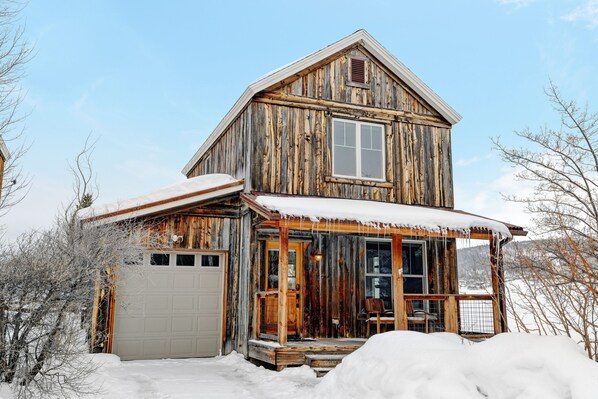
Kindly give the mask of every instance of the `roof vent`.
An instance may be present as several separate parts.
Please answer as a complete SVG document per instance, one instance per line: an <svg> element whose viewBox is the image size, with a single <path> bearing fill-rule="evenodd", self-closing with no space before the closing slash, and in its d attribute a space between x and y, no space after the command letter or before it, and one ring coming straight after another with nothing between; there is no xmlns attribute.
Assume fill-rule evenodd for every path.
<svg viewBox="0 0 598 399"><path fill-rule="evenodd" d="M366 83L365 70L365 60L358 58L350 58L350 81L354 83L364 84Z"/></svg>

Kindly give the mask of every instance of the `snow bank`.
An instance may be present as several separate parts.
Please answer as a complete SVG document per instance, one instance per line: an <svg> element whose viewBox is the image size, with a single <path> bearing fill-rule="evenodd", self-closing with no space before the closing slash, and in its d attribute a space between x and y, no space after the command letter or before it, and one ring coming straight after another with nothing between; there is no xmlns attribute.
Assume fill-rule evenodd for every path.
<svg viewBox="0 0 598 399"><path fill-rule="evenodd" d="M527 334L501 334L481 343L473 344L452 334L423 334L412 332L395 331L373 336L364 346L344 359L342 363L329 373L315 389L315 396L325 398L375 398L461 399L478 398L515 399L535 398L550 399L592 399L598 397L598 364L588 358L570 338L555 336L538 336Z"/></svg>
<svg viewBox="0 0 598 399"><path fill-rule="evenodd" d="M83 219L129 209L150 204L211 189L240 181L227 174L208 174L187 179L183 181L143 195L119 201L97 205L84 209L79 212L79 217Z"/></svg>
<svg viewBox="0 0 598 399"><path fill-rule="evenodd" d="M475 215L440 209L371 201L324 198L296 197L286 197L261 195L255 200L261 205L273 211L279 212L283 217L300 217L309 219L313 222L350 220L365 225L380 227L396 227L418 229L436 232L454 231L468 234L474 228L486 229L502 237L511 237L508 227L500 222Z"/></svg>

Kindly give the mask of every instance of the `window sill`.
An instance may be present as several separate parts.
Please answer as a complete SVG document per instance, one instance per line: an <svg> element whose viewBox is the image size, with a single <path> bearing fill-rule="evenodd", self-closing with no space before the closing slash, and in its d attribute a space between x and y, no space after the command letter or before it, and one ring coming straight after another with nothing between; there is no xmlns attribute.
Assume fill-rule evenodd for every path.
<svg viewBox="0 0 598 399"><path fill-rule="evenodd" d="M371 89L371 87L369 84L365 83L361 83L348 81L347 83L346 81L346 86L350 86L355 87L366 89Z"/></svg>
<svg viewBox="0 0 598 399"><path fill-rule="evenodd" d="M342 183L350 184L387 188L393 188L394 184L386 181L362 180L359 179L343 178L331 176L325 176L325 182Z"/></svg>

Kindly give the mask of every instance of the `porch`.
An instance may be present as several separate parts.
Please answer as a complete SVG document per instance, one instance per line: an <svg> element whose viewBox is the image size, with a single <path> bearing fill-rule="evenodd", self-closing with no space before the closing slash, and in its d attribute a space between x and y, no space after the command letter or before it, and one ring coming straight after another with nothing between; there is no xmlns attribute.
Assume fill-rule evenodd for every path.
<svg viewBox="0 0 598 399"><path fill-rule="evenodd" d="M381 203L367 209L371 201L340 200L317 198L304 198L285 208L285 198L243 194L242 198L259 216L254 224L257 240L253 269L255 290L252 294L252 339L249 343L249 357L273 365L278 369L291 365L307 364L319 353L329 356L345 355L360 347L353 341L362 342L368 337L367 326L372 333L388 329L426 332L453 332L472 339L483 339L507 330L502 264L502 246L512 239L512 235L524 235L523 229L480 217L454 211ZM456 238L484 239L490 242L492 289L491 294L459 294L456 261ZM379 298L392 313L375 316L366 312L366 298ZM348 202L357 208L345 219L339 220L334 208L347 207L338 201ZM434 228L425 225L430 214L443 223ZM409 220L420 220L418 224Z"/></svg>

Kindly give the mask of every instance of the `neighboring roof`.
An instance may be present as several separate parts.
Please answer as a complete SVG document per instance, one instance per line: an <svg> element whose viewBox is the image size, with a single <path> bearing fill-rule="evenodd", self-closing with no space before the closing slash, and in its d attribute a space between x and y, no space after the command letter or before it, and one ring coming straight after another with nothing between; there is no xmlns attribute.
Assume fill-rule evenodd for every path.
<svg viewBox="0 0 598 399"><path fill-rule="evenodd" d="M250 85L224 117L207 139L182 170L186 176L201 157L214 143L256 94L277 83L290 77L354 44L359 43L368 51L436 110L451 124L455 124L461 119L460 115L412 72L377 41L366 30L360 30L322 49L263 76Z"/></svg>
<svg viewBox="0 0 598 399"><path fill-rule="evenodd" d="M155 214L184 207L189 207L202 201L238 192L243 190L243 180L238 180L229 175L223 174L208 174L187 179L178 183L144 195L106 204L95 205L89 208L83 209L79 212L78 216L83 223L104 224Z"/></svg>
<svg viewBox="0 0 598 399"><path fill-rule="evenodd" d="M2 137L0 137L0 154L5 161L7 161L10 157L10 153Z"/></svg>
<svg viewBox="0 0 598 399"><path fill-rule="evenodd" d="M298 219L305 220L306 229L310 224L351 222L378 228L382 231L386 228L403 228L445 234L450 231L466 237L473 232L485 232L501 238L511 238L513 231L504 223L477 215L439 208L361 200L309 197L287 196L280 196L261 194L242 194L243 199L251 205L256 205L282 219Z"/></svg>

